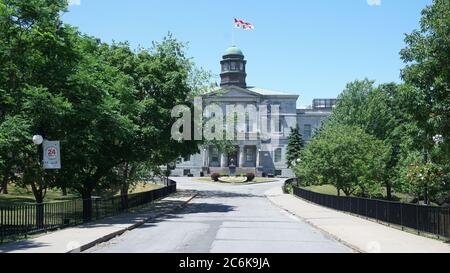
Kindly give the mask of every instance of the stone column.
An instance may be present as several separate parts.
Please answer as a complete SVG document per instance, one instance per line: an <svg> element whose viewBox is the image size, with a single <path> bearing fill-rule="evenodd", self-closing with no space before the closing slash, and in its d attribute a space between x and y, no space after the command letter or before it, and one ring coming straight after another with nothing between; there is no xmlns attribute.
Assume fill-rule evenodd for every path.
<svg viewBox="0 0 450 273"><path fill-rule="evenodd" d="M245 160L244 151L244 146L239 146L239 167L242 168L244 167Z"/></svg>
<svg viewBox="0 0 450 273"><path fill-rule="evenodd" d="M228 167L228 163L227 160L228 162L227 158L228 159L226 154L222 154L221 157L221 168L225 168Z"/></svg>
<svg viewBox="0 0 450 273"><path fill-rule="evenodd" d="M256 168L260 167L260 147L256 147Z"/></svg>
<svg viewBox="0 0 450 273"><path fill-rule="evenodd" d="M205 148L203 149L202 150L202 157L203 167L208 167L207 158L207 149Z"/></svg>

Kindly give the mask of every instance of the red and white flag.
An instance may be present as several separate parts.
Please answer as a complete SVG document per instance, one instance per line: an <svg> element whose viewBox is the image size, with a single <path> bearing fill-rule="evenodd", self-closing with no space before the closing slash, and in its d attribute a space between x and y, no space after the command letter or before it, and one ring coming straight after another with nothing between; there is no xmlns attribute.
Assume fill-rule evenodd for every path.
<svg viewBox="0 0 450 273"><path fill-rule="evenodd" d="M235 27L240 28L246 30L253 30L255 28L254 25L248 22L242 21L244 20L236 19L236 18L234 19Z"/></svg>

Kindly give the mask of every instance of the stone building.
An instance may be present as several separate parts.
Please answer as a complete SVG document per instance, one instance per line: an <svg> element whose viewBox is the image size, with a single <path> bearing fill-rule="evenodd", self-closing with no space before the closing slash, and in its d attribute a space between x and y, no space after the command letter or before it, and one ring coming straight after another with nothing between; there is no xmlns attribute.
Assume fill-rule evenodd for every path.
<svg viewBox="0 0 450 273"><path fill-rule="evenodd" d="M336 103L336 99L315 99L310 109L297 109L298 95L291 94L247 85L246 80L246 61L243 53L239 48L232 46L226 50L221 61L221 80L220 87L215 88L203 96L204 105L217 104L226 114L226 107L233 106L254 107L259 112L255 119L246 118L245 123L237 132L241 137L236 142L236 151L229 154L221 154L215 146L202 147L200 154L178 159L172 174L176 176L185 176L190 174L195 176L208 175L215 172L228 174L230 165L236 167L236 173L254 173L260 176L272 176L289 177L293 175L292 171L287 167L286 160L287 139L290 133L290 129L298 124L305 141L311 140L315 130L321 126L322 121L330 115ZM264 116L259 113L264 108L269 115Z"/></svg>

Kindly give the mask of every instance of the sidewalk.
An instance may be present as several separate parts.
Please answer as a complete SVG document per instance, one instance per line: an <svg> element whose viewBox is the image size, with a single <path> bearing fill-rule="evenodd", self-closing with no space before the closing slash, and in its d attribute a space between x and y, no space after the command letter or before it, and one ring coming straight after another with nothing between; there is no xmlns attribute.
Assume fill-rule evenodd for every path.
<svg viewBox="0 0 450 273"><path fill-rule="evenodd" d="M36 238L24 241L2 245L0 245L0 253L66 253L68 252L75 253L83 251L99 243L104 242L129 230L136 228L150 220L173 211L184 206L195 197L195 193L188 191L180 191L168 197L156 202L150 207L141 209L114 217L104 219L87 224L65 229L51 233L46 234Z"/></svg>
<svg viewBox="0 0 450 273"><path fill-rule="evenodd" d="M292 195L283 194L281 188L277 187L272 189L265 193L268 199L281 208L301 218L310 224L332 236L343 243L361 252L372 253L450 253L450 244L409 233L399 230L361 218L313 204L305 201Z"/></svg>

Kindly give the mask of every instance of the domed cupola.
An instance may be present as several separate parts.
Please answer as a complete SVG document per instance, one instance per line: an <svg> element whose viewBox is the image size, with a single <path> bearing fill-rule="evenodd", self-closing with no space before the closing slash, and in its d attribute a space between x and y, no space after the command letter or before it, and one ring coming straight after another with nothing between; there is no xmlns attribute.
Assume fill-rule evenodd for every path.
<svg viewBox="0 0 450 273"><path fill-rule="evenodd" d="M223 56L221 63L221 86L237 86L243 88L247 88L246 81L246 65L247 61L244 59L244 55L242 51L236 46L232 46L226 50Z"/></svg>

